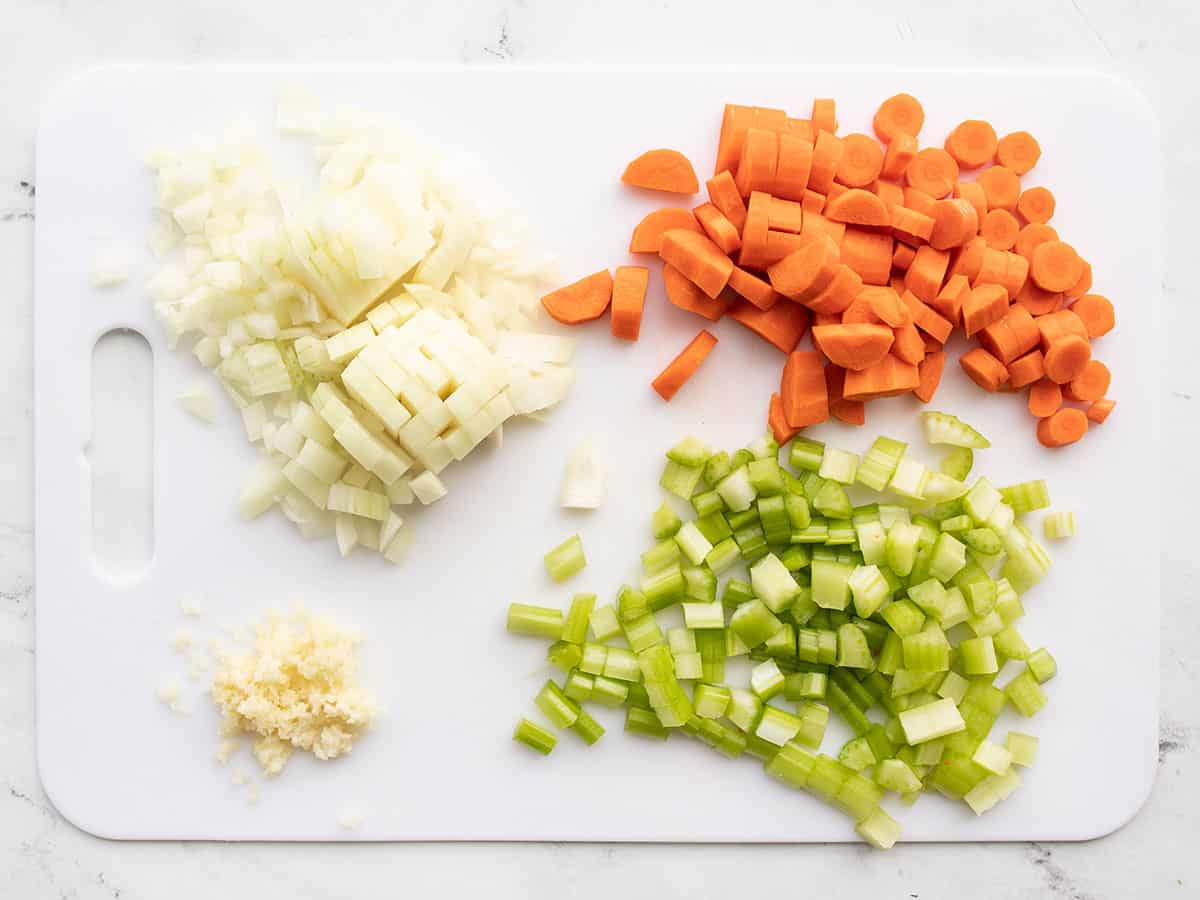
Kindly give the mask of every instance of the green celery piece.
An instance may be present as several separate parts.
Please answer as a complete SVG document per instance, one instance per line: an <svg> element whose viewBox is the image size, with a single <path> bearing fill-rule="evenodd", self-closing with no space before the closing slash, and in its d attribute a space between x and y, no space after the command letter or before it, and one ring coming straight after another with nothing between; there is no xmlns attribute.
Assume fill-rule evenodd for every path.
<svg viewBox="0 0 1200 900"><path fill-rule="evenodd" d="M657 573L644 575L640 583L640 588L651 611L656 611L669 607L683 598L686 594L686 582L681 568L677 562Z"/></svg>
<svg viewBox="0 0 1200 900"><path fill-rule="evenodd" d="M890 588L876 565L862 565L855 567L848 580L855 609L859 616L867 619L876 612L890 596Z"/></svg>
<svg viewBox="0 0 1200 900"><path fill-rule="evenodd" d="M887 790L904 793L920 790L922 786L920 780L910 766L905 762L898 759L886 759L881 762L877 774L877 780L880 786Z"/></svg>
<svg viewBox="0 0 1200 900"><path fill-rule="evenodd" d="M983 580L970 582L962 585L961 589L970 610L972 618L983 618L994 610L997 593L994 582L987 577Z"/></svg>
<svg viewBox="0 0 1200 900"><path fill-rule="evenodd" d="M732 471L716 485L716 489L728 509L732 512L740 512L750 508L756 496L756 492L750 480L748 468L744 466L740 466Z"/></svg>
<svg viewBox="0 0 1200 900"><path fill-rule="evenodd" d="M859 464L856 475L857 482L876 492L882 492L890 480L900 459L907 449L907 444L884 436L878 436Z"/></svg>
<svg viewBox="0 0 1200 900"><path fill-rule="evenodd" d="M705 517L711 514L720 512L724 507L724 503L719 494L714 490L709 490L694 495L691 499L691 503L695 512L698 517Z"/></svg>
<svg viewBox="0 0 1200 900"><path fill-rule="evenodd" d="M903 666L902 637L893 631L888 634L877 661L877 670L884 675L892 675Z"/></svg>
<svg viewBox="0 0 1200 900"><path fill-rule="evenodd" d="M813 599L816 604L825 609L844 610L851 602L851 591L848 580L856 567L846 564L824 560L813 559L811 570Z"/></svg>
<svg viewBox="0 0 1200 900"><path fill-rule="evenodd" d="M794 544L825 544L829 536L827 520L821 517L813 517L809 525L802 529L793 529L790 540Z"/></svg>
<svg viewBox="0 0 1200 900"><path fill-rule="evenodd" d="M1047 508L1050 504L1050 495L1045 481L1038 479L1024 482L1001 488L1000 493L1004 500L1013 510L1017 514L1022 514L1041 509Z"/></svg>
<svg viewBox="0 0 1200 900"><path fill-rule="evenodd" d="M705 566L715 575L719 575L726 571L741 559L741 551L734 539L729 537L715 544L705 559Z"/></svg>
<svg viewBox="0 0 1200 900"><path fill-rule="evenodd" d="M557 640L561 639L563 628L563 615L561 610L524 604L512 603L509 607L507 618L506 629L509 633L541 637Z"/></svg>
<svg viewBox="0 0 1200 900"><path fill-rule="evenodd" d="M702 566L689 566L682 570L685 583L685 600L698 603L713 603L717 601L717 580L715 575L708 569Z"/></svg>
<svg viewBox="0 0 1200 900"><path fill-rule="evenodd" d="M553 665L565 672L569 672L580 664L582 657L582 647L576 643L571 643L561 640L550 645L547 652L547 660Z"/></svg>
<svg viewBox="0 0 1200 900"><path fill-rule="evenodd" d="M865 563L873 565L886 564L886 545L887 533L881 522L876 519L855 523L855 530L858 543Z"/></svg>
<svg viewBox="0 0 1200 900"><path fill-rule="evenodd" d="M685 523L673 538L683 555L693 566L701 564L714 545L700 532L693 520Z"/></svg>
<svg viewBox="0 0 1200 900"><path fill-rule="evenodd" d="M648 613L640 617L622 622L622 629L628 644L634 652L639 652L662 642L663 636L660 628L653 614ZM608 673L607 655L602 673ZM616 650L621 648L609 648L609 654Z"/></svg>
<svg viewBox="0 0 1200 900"><path fill-rule="evenodd" d="M725 517L719 513L714 513L694 520L695 525L708 541L715 545L732 535L732 531Z"/></svg>
<svg viewBox="0 0 1200 900"><path fill-rule="evenodd" d="M899 718L907 743L915 745L965 730L966 724L957 707L947 698L929 704L901 712Z"/></svg>
<svg viewBox="0 0 1200 900"><path fill-rule="evenodd" d="M968 447L952 447L942 459L939 464L940 472L958 480L965 480L973 467L974 457L973 451Z"/></svg>
<svg viewBox="0 0 1200 900"><path fill-rule="evenodd" d="M985 449L991 446L990 442L975 429L952 414L935 411L926 411L921 414L925 438L929 444L944 444L975 449Z"/></svg>
<svg viewBox="0 0 1200 900"><path fill-rule="evenodd" d="M831 680L827 685L826 696L826 702L831 710L847 723L856 735L865 735L873 725L863 711L852 702L844 690Z"/></svg>
<svg viewBox="0 0 1200 900"><path fill-rule="evenodd" d="M779 495L784 492L784 485L781 469L776 458L772 457L757 458L747 464L747 473L752 486L759 497L763 497Z"/></svg>
<svg viewBox="0 0 1200 900"><path fill-rule="evenodd" d="M911 600L903 599L894 602L882 609L879 614L884 620L900 638L915 634L920 631L925 622L926 616Z"/></svg>
<svg viewBox="0 0 1200 900"><path fill-rule="evenodd" d="M1012 762L1016 765L1024 767L1031 767L1035 762L1039 745L1039 739L1035 736L1014 731L1010 731L1007 736L1005 746L1009 751L1012 757Z"/></svg>
<svg viewBox="0 0 1200 900"><path fill-rule="evenodd" d="M572 699L580 703L591 700L595 689L595 678L600 676L591 676L577 669L568 673L564 686L564 693Z"/></svg>
<svg viewBox="0 0 1200 900"><path fill-rule="evenodd" d="M968 547L984 554L993 555L1000 553L1004 547L998 534L990 528L972 528L963 533L962 540Z"/></svg>
<svg viewBox="0 0 1200 900"><path fill-rule="evenodd" d="M827 519L827 531L826 546L849 546L854 544L856 536L851 519ZM840 561L843 557L840 552L837 557Z"/></svg>
<svg viewBox="0 0 1200 900"><path fill-rule="evenodd" d="M580 536L576 534L571 537L545 555L544 560L546 571L555 582L562 583L586 567L586 561Z"/></svg>
<svg viewBox="0 0 1200 900"><path fill-rule="evenodd" d="M663 727L655 713L651 709L634 706L629 706L626 711L624 731L660 740L666 740L670 734L670 729Z"/></svg>
<svg viewBox="0 0 1200 900"><path fill-rule="evenodd" d="M930 472L921 493L924 500L935 503L949 502L961 498L969 489L965 482L940 472Z"/></svg>
<svg viewBox="0 0 1200 900"><path fill-rule="evenodd" d="M859 773L853 773L843 784L834 801L835 805L849 816L856 823L865 821L880 810L880 803L884 792L875 782Z"/></svg>
<svg viewBox="0 0 1200 900"><path fill-rule="evenodd" d="M918 542L922 534L920 526L907 522L897 522L889 528L885 548L887 564L891 570L901 577L909 576L915 561Z"/></svg>
<svg viewBox="0 0 1200 900"><path fill-rule="evenodd" d="M885 529L890 529L898 520L907 523L911 523L911 513L907 507L889 504L878 504L878 516L879 520Z"/></svg>
<svg viewBox="0 0 1200 900"><path fill-rule="evenodd" d="M780 556L780 559L788 570L794 573L807 567L811 561L811 555L805 545L798 544L787 547Z"/></svg>
<svg viewBox="0 0 1200 900"><path fill-rule="evenodd" d="M651 611L644 595L636 589L628 585L623 585L618 592L616 600L617 608L620 621L631 621L642 617Z"/></svg>
<svg viewBox="0 0 1200 900"><path fill-rule="evenodd" d="M629 691L629 683L603 676L594 676L593 681L592 696L588 699L606 706L615 707L624 705L627 699Z"/></svg>
<svg viewBox="0 0 1200 900"><path fill-rule="evenodd" d="M819 469L824 457L825 447L824 443L801 437L795 437L792 442L789 449L789 465L794 469L798 470L815 472Z"/></svg>
<svg viewBox="0 0 1200 900"><path fill-rule="evenodd" d="M801 729L795 739L799 744L814 750L818 748L822 742L829 718L829 707L817 701L804 701L797 706L797 712L802 721Z"/></svg>
<svg viewBox="0 0 1200 900"><path fill-rule="evenodd" d="M666 457L670 460L690 468L703 467L712 455L712 450L695 436L688 436L667 451Z"/></svg>
<svg viewBox="0 0 1200 900"><path fill-rule="evenodd" d="M935 631L923 631L902 638L905 670L913 672L943 672L949 670L949 657L950 645L939 628Z"/></svg>
<svg viewBox="0 0 1200 900"><path fill-rule="evenodd" d="M652 516L652 529L655 540L660 541L672 537L678 530L682 524L681 519L665 499Z"/></svg>
<svg viewBox="0 0 1200 900"><path fill-rule="evenodd" d="M858 456L851 452L827 446L818 473L822 478L835 481L843 485L849 485L854 483L859 461Z"/></svg>
<svg viewBox="0 0 1200 900"><path fill-rule="evenodd" d="M1026 668L1007 683L1004 689L1008 699L1021 715L1032 718L1046 703L1046 696L1033 672Z"/></svg>
<svg viewBox="0 0 1200 900"><path fill-rule="evenodd" d="M933 546L933 551L929 563L928 575L943 583L948 582L962 571L967 562L966 545L950 534L943 532L938 537Z"/></svg>
<svg viewBox="0 0 1200 900"><path fill-rule="evenodd" d="M994 674L999 671L993 640L990 636L965 639L958 646L964 673L969 676L976 676Z"/></svg>
<svg viewBox="0 0 1200 900"><path fill-rule="evenodd" d="M790 540L791 526L786 509L785 498L779 495L764 497L760 496L756 503L761 526L764 533L764 537L768 544L776 545L786 543Z"/></svg>
<svg viewBox="0 0 1200 900"><path fill-rule="evenodd" d="M708 484L714 485L725 477L732 469L729 454L725 451L720 451L710 456L705 466L703 477Z"/></svg>
<svg viewBox="0 0 1200 900"><path fill-rule="evenodd" d="M811 513L807 499L802 495L787 493L784 498L784 503L791 527L793 531L802 530L808 527L811 522Z"/></svg>
<svg viewBox="0 0 1200 900"><path fill-rule="evenodd" d="M768 430L745 448L755 459L772 458L777 458L779 449L779 445L774 439L772 433Z"/></svg>
<svg viewBox="0 0 1200 900"><path fill-rule="evenodd" d="M802 586L799 590L790 611L793 620L800 626L807 625L817 613L821 612L820 608L812 598L811 586Z"/></svg>
<svg viewBox="0 0 1200 900"><path fill-rule="evenodd" d="M702 677L706 682L715 683L723 681L724 676L726 653L726 636L724 628L719 629L707 629L694 632L694 636L697 647L697 652L701 655L702 669Z"/></svg>
<svg viewBox="0 0 1200 900"><path fill-rule="evenodd" d="M561 729L571 727L577 720L581 711L580 705L567 696L555 682L548 680L536 696L535 703L539 709L553 725Z"/></svg>
<svg viewBox="0 0 1200 900"><path fill-rule="evenodd" d="M838 630L838 649L837 666L860 669L869 669L873 667L874 661L865 636L859 628L851 622L841 626Z"/></svg>
<svg viewBox="0 0 1200 900"><path fill-rule="evenodd" d="M1039 684L1045 683L1057 674L1057 664L1053 656L1044 648L1039 648L1029 654L1026 664L1030 672Z"/></svg>
<svg viewBox="0 0 1200 900"><path fill-rule="evenodd" d="M758 511L756 507L752 506L744 510L736 513L725 512L723 515L731 532L735 532L759 521Z"/></svg>
<svg viewBox="0 0 1200 900"><path fill-rule="evenodd" d="M930 519L938 523L943 523L947 520L962 514L963 510L961 499L955 499L937 503L928 509L927 514ZM943 527L941 530L950 530Z"/></svg>
<svg viewBox="0 0 1200 900"><path fill-rule="evenodd" d="M875 765L878 761L866 736L851 738L840 750L837 758L845 766L855 772L859 772L868 767Z"/></svg>
<svg viewBox="0 0 1200 900"><path fill-rule="evenodd" d="M783 690L784 682L784 676L775 659L770 659L753 667L750 676L750 688L764 703Z"/></svg>
<svg viewBox="0 0 1200 900"><path fill-rule="evenodd" d="M729 688L723 685L701 683L696 686L693 695L693 703L696 715L702 718L716 719L724 716L731 701L731 694Z"/></svg>
<svg viewBox="0 0 1200 900"><path fill-rule="evenodd" d="M769 553L750 567L749 572L754 594L761 599L772 612L778 614L789 607L799 587L791 573L775 555Z"/></svg>
<svg viewBox="0 0 1200 900"><path fill-rule="evenodd" d="M866 637L873 654L878 653L882 648L890 629L884 624L871 620L856 617L852 620L863 632Z"/></svg>
<svg viewBox="0 0 1200 900"><path fill-rule="evenodd" d="M550 731L523 717L514 729L513 739L544 755L549 755L557 744L557 737Z"/></svg>
<svg viewBox="0 0 1200 900"><path fill-rule="evenodd" d="M816 756L793 740L780 748L771 747L772 752L766 758L765 772L773 777L797 789L804 789L816 760Z"/></svg>
<svg viewBox="0 0 1200 900"><path fill-rule="evenodd" d="M690 500L701 480L704 470L703 466L690 467L672 460L668 460L660 480L660 486L665 490L684 500Z"/></svg>
<svg viewBox="0 0 1200 900"><path fill-rule="evenodd" d="M829 518L848 519L852 513L852 508L849 499L843 486L835 481L825 481L812 501L812 506L818 513Z"/></svg>
<svg viewBox="0 0 1200 900"><path fill-rule="evenodd" d="M575 644L583 644L586 640L589 621L596 602L596 595L589 593L579 593L574 596L562 629L562 639L567 642Z"/></svg>
<svg viewBox="0 0 1200 900"><path fill-rule="evenodd" d="M876 808L864 819L856 824L855 830L864 841L879 850L887 850L892 848L900 837L901 831L900 825L888 812L881 808Z"/></svg>
<svg viewBox="0 0 1200 900"><path fill-rule="evenodd" d="M721 597L723 606L728 610L735 609L742 604L754 598L752 584L739 579L731 578L726 583Z"/></svg>
<svg viewBox="0 0 1200 900"><path fill-rule="evenodd" d="M734 452L730 459L730 471L746 465L751 461L757 457L749 450L744 447Z"/></svg>
<svg viewBox="0 0 1200 900"><path fill-rule="evenodd" d="M682 554L681 546L673 537L664 540L649 550L644 552L641 556L642 567L645 574L650 575L661 571L678 562Z"/></svg>
<svg viewBox="0 0 1200 900"><path fill-rule="evenodd" d="M753 598L738 606L730 620L729 627L743 642L747 647L752 648L759 646L782 628L784 623L777 618L761 599Z"/></svg>
<svg viewBox="0 0 1200 900"><path fill-rule="evenodd" d="M1060 512L1049 513L1043 521L1045 537L1052 539L1063 539L1074 536L1076 532L1076 524L1073 512Z"/></svg>
<svg viewBox="0 0 1200 900"><path fill-rule="evenodd" d="M940 526L941 531L947 533L956 533L965 532L971 529L973 524L969 516L963 514L959 514L941 521Z"/></svg>
<svg viewBox="0 0 1200 900"><path fill-rule="evenodd" d="M570 729L589 745L595 744L606 731L603 727L585 711L581 710L578 717Z"/></svg>
<svg viewBox="0 0 1200 900"><path fill-rule="evenodd" d="M828 675L818 672L798 672L785 676L784 693L785 700L793 701L814 699L818 700L825 697Z"/></svg>

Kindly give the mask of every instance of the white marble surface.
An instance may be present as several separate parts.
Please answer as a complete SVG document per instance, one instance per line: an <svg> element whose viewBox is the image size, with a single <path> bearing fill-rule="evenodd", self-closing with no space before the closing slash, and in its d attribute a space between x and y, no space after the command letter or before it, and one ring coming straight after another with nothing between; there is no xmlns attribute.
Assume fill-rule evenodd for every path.
<svg viewBox="0 0 1200 900"><path fill-rule="evenodd" d="M584 5L552 0L502 0L434 5L392 0L335 4L182 0L165 5L143 0L6 0L0 12L0 352L0 787L0 897L108 898L240 896L263 892L296 897L452 896L480 891L499 897L600 896L614 889L661 897L710 896L741 888L914 898L951 896L1100 898L1195 896L1200 884L1200 812L1200 607L1194 601L1200 567L1190 542L1200 458L1189 450L1200 437L1200 372L1193 340L1171 339L1163 389L1167 469L1178 488L1167 510L1163 595L1162 714L1158 780L1149 802L1135 820L1112 837L1091 843L909 846L882 855L858 846L332 845L114 844L81 833L56 815L40 790L34 761L31 464L31 276L34 191L33 148L39 103L63 78L95 62L135 59L174 61L431 58L483 61L795 58L836 61L1045 64L1098 68L1122 75L1140 87L1161 110L1166 223L1118 223L1136 241L1166 237L1165 322L1168 335L1187 334L1200 323L1195 291L1186 287L1196 228L1187 210L1200 200L1200 166L1194 46L1200 38L1200 10L1188 0L1020 0L973 15L966 4L934 0L918 5L859 0L817 5L788 2L735 4L739 22L759 25L753 41L726 20L729 4L613 1ZM855 58L839 57L848 22L855 28ZM1146 173L1114 173L1114 177L1154 178Z"/></svg>

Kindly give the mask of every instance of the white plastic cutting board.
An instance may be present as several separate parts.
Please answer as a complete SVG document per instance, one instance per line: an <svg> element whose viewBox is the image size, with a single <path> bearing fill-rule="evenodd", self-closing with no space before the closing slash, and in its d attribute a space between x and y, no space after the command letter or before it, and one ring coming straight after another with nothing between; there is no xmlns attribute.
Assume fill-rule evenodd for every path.
<svg viewBox="0 0 1200 900"><path fill-rule="evenodd" d="M46 791L64 815L87 831L118 838L312 839L510 839L656 841L838 841L853 837L843 816L768 779L750 759L731 763L685 738L658 744L622 734L618 710L596 713L610 732L590 750L568 734L550 758L536 757L508 739L545 676L542 642L505 635L504 611L511 600L566 606L573 591L592 590L606 602L637 570L664 450L686 432L735 448L757 435L783 358L729 320L715 327L721 344L669 407L648 389L648 381L704 323L667 305L655 274L640 343L630 346L609 338L606 320L579 329L578 387L547 423L506 427L503 450L486 449L448 471L449 497L417 515L412 560L397 569L368 554L341 560L331 540L305 543L277 513L250 524L238 520L233 499L254 458L235 411L223 401L217 425L205 426L181 411L173 398L203 372L188 354L169 352L140 286L153 267L143 242L153 188L140 159L148 145L177 143L244 118L272 142L273 95L284 80L309 85L330 104L356 104L392 114L452 146L474 149L535 222L571 277L624 263L631 226L663 200L624 189L617 181L625 162L651 146L677 146L708 176L724 101L780 106L805 116L812 96L836 96L843 131L866 130L880 99L903 88L924 100L932 140L964 118L987 117L1001 131L1028 128L1045 149L1034 178L1052 186L1061 205L1053 223L1093 262L1096 288L1116 301L1119 328L1096 346L1115 373L1116 413L1080 447L1060 453L1040 449L1022 401L977 391L952 364L935 403L979 425L996 444L978 463L999 484L1045 475L1057 508L1076 511L1081 534L1053 548L1056 568L1026 599L1025 637L1051 647L1061 667L1044 714L1019 726L1042 737L1041 756L1022 789L983 820L935 795L899 812L907 840L1086 839L1127 822L1145 800L1153 777L1157 718L1159 575L1158 419L1159 191L1156 124L1140 96L1110 78L1077 73L771 68L444 68L385 66L298 68L133 66L92 71L65 86L45 108L37 146L36 342L37 704L40 768ZM321 765L298 755L252 806L230 777L235 766L261 781L244 751L227 769L214 763L217 717L168 644L173 630L186 625L202 640L299 598L365 630L364 677L386 712L347 759ZM89 362L96 337L117 325L139 330L153 347L155 552L144 577L118 585L97 574L89 545ZM595 513L563 513L556 505L563 460L583 435L592 435L610 464L610 501ZM915 400L871 404L867 429L825 425L816 434L860 452L878 431L916 440ZM131 282L107 293L88 287L93 252L114 242L136 250ZM542 554L574 531L582 534L590 565L566 587L555 587L542 571ZM155 697L155 687L180 675L189 715L172 714ZM176 604L191 589L203 594L204 617L187 621ZM349 812L364 817L356 832L338 827ZM825 748L835 753L843 733L832 727Z"/></svg>

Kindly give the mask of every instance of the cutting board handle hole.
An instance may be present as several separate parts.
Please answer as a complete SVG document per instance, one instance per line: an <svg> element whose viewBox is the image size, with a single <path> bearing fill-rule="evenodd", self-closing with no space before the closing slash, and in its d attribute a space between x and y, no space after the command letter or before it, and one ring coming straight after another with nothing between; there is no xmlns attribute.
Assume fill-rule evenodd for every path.
<svg viewBox="0 0 1200 900"><path fill-rule="evenodd" d="M134 329L113 329L100 336L93 348L91 382L91 435L84 450L91 472L91 549L95 567L112 580L129 582L144 574L153 556L154 482L154 379L152 350L146 339Z"/></svg>

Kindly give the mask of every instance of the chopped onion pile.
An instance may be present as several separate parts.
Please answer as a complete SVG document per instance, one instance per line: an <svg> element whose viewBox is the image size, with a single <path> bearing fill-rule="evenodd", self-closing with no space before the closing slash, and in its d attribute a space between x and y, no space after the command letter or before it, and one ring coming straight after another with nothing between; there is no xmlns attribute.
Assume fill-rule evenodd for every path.
<svg viewBox="0 0 1200 900"><path fill-rule="evenodd" d="M213 370L240 410L248 439L261 446L266 458L247 481L239 504L243 515L254 518L277 504L306 536L335 535L343 556L362 545L398 562L412 537L394 506L434 502L447 492L440 473L498 431L508 418L539 413L561 402L573 382L571 338L534 333L539 297L554 279L553 258L530 245L527 225L492 198L495 189L466 164L364 114L327 114L307 93L285 92L276 114L281 132L315 138L320 184L309 192L279 178L264 148L240 136L180 151L153 150L146 161L157 176L157 199L148 245L164 262L147 285L172 347L187 339L200 363ZM203 416L191 391L184 407Z"/></svg>
<svg viewBox="0 0 1200 900"><path fill-rule="evenodd" d="M968 483L975 449L990 446L981 434L951 415L927 412L924 425L930 442L952 446L937 471L911 456L904 442L880 436L862 456L800 437L792 440L784 467L769 436L733 453L715 452L692 436L670 449L660 486L691 508L684 517L665 501L650 520L655 546L643 553L640 583L621 587L614 605L596 606L593 594L576 594L568 610L512 603L506 630L552 641L547 657L566 677L545 684L534 702L553 727L574 731L590 745L605 729L582 708L585 703L625 707L625 731L661 740L678 733L699 739L728 757L755 756L771 776L829 802L849 816L863 840L884 849L896 842L901 828L881 803L889 792L910 805L929 789L962 802L979 816L1009 796L1021 783L1017 768L1033 765L1038 739L1012 730L1003 745L990 738L1005 708L1030 718L1048 702L1043 685L1057 674L1056 661L1046 648L1030 649L1015 623L1025 614L1021 596L1043 578L1050 558L1020 517L1050 505L1046 483L1032 480L997 490L983 476ZM558 582L586 566L577 535L546 556L547 571ZM536 723L522 719L513 738L545 755L555 748L557 736ZM820 752L832 712L853 734L834 757ZM1051 537L1074 530L1067 513L1045 518ZM725 674L748 656L749 672Z"/></svg>

